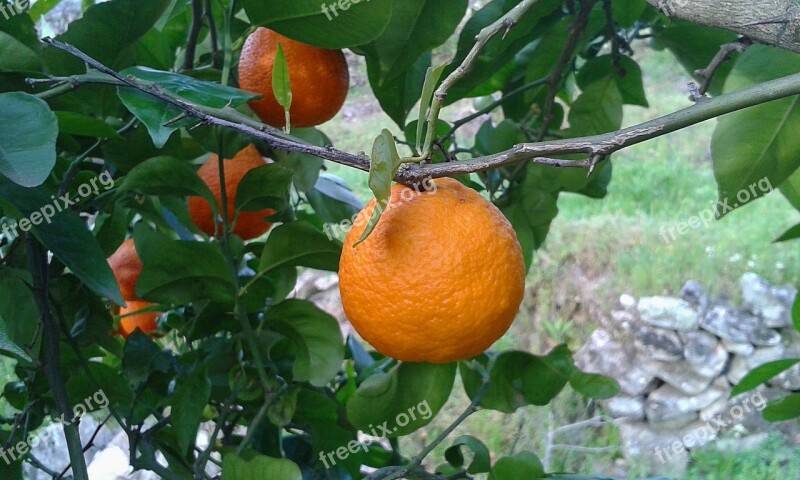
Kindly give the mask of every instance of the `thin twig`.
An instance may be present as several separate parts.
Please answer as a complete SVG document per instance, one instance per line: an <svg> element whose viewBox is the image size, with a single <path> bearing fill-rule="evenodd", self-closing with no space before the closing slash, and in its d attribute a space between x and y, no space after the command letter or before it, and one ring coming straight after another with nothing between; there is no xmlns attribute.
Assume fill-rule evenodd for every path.
<svg viewBox="0 0 800 480"><path fill-rule="evenodd" d="M99 433L109 420L113 416L108 415L95 429L92 435L82 450L84 454L93 446L94 446L94 442ZM61 480L67 472L71 467L71 462L67 466L66 465L54 480Z"/></svg>
<svg viewBox="0 0 800 480"><path fill-rule="evenodd" d="M191 5L192 19L190 28L187 39L184 59L183 70L190 70L194 68L194 60L196 52L196 48L203 21L203 8L201 0L191 0Z"/></svg>
<svg viewBox="0 0 800 480"><path fill-rule="evenodd" d="M42 463L33 453L29 453L26 459L27 462L37 469L42 471L53 479L59 478L59 473L51 469Z"/></svg>
<svg viewBox="0 0 800 480"><path fill-rule="evenodd" d="M741 53L754 43L749 37L742 37L734 41L721 45L719 51L712 59L707 67L695 71L695 75L703 78L703 82L698 89L698 93L701 97L705 95L709 88L719 67L725 62L730 59L732 53L736 52Z"/></svg>
<svg viewBox="0 0 800 480"><path fill-rule="evenodd" d="M208 24L211 46L212 67L219 69L222 69L222 57L220 54L218 39L218 34L212 8L212 0L205 0L205 14Z"/></svg>

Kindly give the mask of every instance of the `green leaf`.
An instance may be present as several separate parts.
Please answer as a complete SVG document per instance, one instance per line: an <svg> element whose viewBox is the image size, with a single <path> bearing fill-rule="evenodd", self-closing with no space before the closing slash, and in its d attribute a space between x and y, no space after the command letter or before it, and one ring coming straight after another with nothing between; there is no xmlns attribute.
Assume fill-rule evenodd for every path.
<svg viewBox="0 0 800 480"><path fill-rule="evenodd" d="M800 332L800 295L797 295L792 309L792 314L793 324L796 330Z"/></svg>
<svg viewBox="0 0 800 480"><path fill-rule="evenodd" d="M377 437L393 437L407 435L430 423L449 398L456 373L456 364L401 363L387 373L374 374L363 381L356 392L347 403L346 408L348 418L355 427Z"/></svg>
<svg viewBox="0 0 800 480"><path fill-rule="evenodd" d="M88 8L81 18L71 23L67 32L56 37L59 41L72 45L107 66L116 70L132 65L136 59L129 48L135 44L137 40L147 33L165 12L171 0L152 0L145 2L138 0L116 0L95 4ZM82 60L56 48L46 48L44 54L51 75L68 75L85 73L86 67Z"/></svg>
<svg viewBox="0 0 800 480"><path fill-rule="evenodd" d="M234 88L210 82L200 81L193 78L175 73L156 70L144 67L131 67L120 72L120 74L137 78L147 84L151 84L191 103L214 108L235 107L243 104L257 97L257 95ZM156 148L162 148L174 131L180 128L197 123L197 119L183 118L183 110L173 105L164 102L142 91L128 87L118 87L117 95L127 109L145 124Z"/></svg>
<svg viewBox="0 0 800 480"><path fill-rule="evenodd" d="M195 444L198 429L202 419L203 411L210 400L211 392L211 386L205 366L196 369L188 376L178 378L175 391L170 399L171 411L171 422L174 427L179 447L183 455L188 455Z"/></svg>
<svg viewBox="0 0 800 480"><path fill-rule="evenodd" d="M632 27L635 23L643 14L647 6L647 2L644 0L616 0L612 2L612 15L614 20L620 27L627 28Z"/></svg>
<svg viewBox="0 0 800 480"><path fill-rule="evenodd" d="M321 174L316 183L313 190L309 191L306 196L314 210L326 224L335 226L344 220L353 221L360 210L364 207L363 203L353 192L341 178L328 174ZM344 235L342 235L339 239L343 239Z"/></svg>
<svg viewBox="0 0 800 480"><path fill-rule="evenodd" d="M274 228L267 239L261 257L259 268L259 273L265 273L280 268L290 266L295 267L299 266L337 272L341 253L341 245L327 237L308 222L298 221L292 223L282 224Z"/></svg>
<svg viewBox="0 0 800 480"><path fill-rule="evenodd" d="M7 353L24 361L31 361L30 354L24 351L19 353L13 346L25 346L34 357L38 355L40 340L39 330L40 326L40 311L30 286L31 282L30 273L6 267L0 273L0 330L11 345L6 345L3 350Z"/></svg>
<svg viewBox="0 0 800 480"><path fill-rule="evenodd" d="M546 405L561 391L568 381L568 376L550 363L550 359L519 351L505 351L498 354L491 369L489 384L480 402L482 407L508 413L512 413L522 406L529 405ZM470 398L474 398L483 383L482 377L474 364L467 362L460 362L460 371L466 393ZM474 359L486 367L489 359L484 355ZM562 354L555 350L550 355Z"/></svg>
<svg viewBox="0 0 800 480"><path fill-rule="evenodd" d="M519 188L508 204L499 206L502 212L513 226L522 249L526 271L531 267L533 252L543 244L549 230L549 226L558 213L557 200L557 194L537 189Z"/></svg>
<svg viewBox="0 0 800 480"><path fill-rule="evenodd" d="M171 370L173 362L173 357L169 352L160 348L156 343L140 330L135 330L126 340L123 353L122 362L122 366L126 376L133 385L138 386L145 383L149 377L151 373L156 371L166 373Z"/></svg>
<svg viewBox="0 0 800 480"><path fill-rule="evenodd" d="M269 457L261 455L253 455L249 457L240 456L233 453L230 453L224 456L222 470L222 480L261 480L265 479L274 480L302 480L303 478L300 468L293 461L286 459Z"/></svg>
<svg viewBox="0 0 800 480"><path fill-rule="evenodd" d="M645 107L649 106L644 88L641 68L633 59L627 56L621 56L618 60L618 65L614 65L614 55L603 55L587 61L581 68L576 77L576 82L581 89L585 89L594 82L610 77L614 80L624 103Z"/></svg>
<svg viewBox="0 0 800 480"><path fill-rule="evenodd" d="M800 224L798 224L788 230L778 238L775 241L775 243L783 242L793 240L800 239Z"/></svg>
<svg viewBox="0 0 800 480"><path fill-rule="evenodd" d="M273 66L272 86L274 95L279 105L283 107L286 113L286 130L289 131L290 127L290 115L289 111L292 103L292 92L289 71L286 56L279 41L278 44Z"/></svg>
<svg viewBox="0 0 800 480"><path fill-rule="evenodd" d="M289 190L292 180L292 172L280 165L272 163L250 170L244 175L237 188L235 203L236 211L254 212L269 208L280 211L287 207Z"/></svg>
<svg viewBox="0 0 800 480"><path fill-rule="evenodd" d="M336 375L344 358L344 343L338 323L335 319L309 302L290 298L271 308L265 316L265 322L273 329L288 338L291 343L295 356L293 368L294 382L308 382L315 387L323 387Z"/></svg>
<svg viewBox="0 0 800 480"><path fill-rule="evenodd" d="M37 21L44 15L52 10L56 6L57 6L60 0L40 0L33 4L28 12L33 21Z"/></svg>
<svg viewBox="0 0 800 480"><path fill-rule="evenodd" d="M0 319L0 354L4 355L11 358L19 359L25 362L32 362L32 359L29 354L18 345L11 340L6 332L8 327L2 317Z"/></svg>
<svg viewBox="0 0 800 480"><path fill-rule="evenodd" d="M427 115L430 110L431 103L435 89L444 70L447 65L441 65L437 67L429 67L427 70L421 96L419 114L416 130L416 148L418 152L421 148L423 137L423 129L426 124Z"/></svg>
<svg viewBox="0 0 800 480"><path fill-rule="evenodd" d="M749 372L738 384L733 387L730 396L733 397L742 393L747 392L768 381L774 377L798 363L800 359L784 359L767 363L759 366Z"/></svg>
<svg viewBox="0 0 800 480"><path fill-rule="evenodd" d="M569 382L573 389L582 395L590 398L601 399L607 399L618 395L620 391L620 387L616 381L608 377L598 374L585 373L579 370L575 369L569 377Z"/></svg>
<svg viewBox="0 0 800 480"><path fill-rule="evenodd" d="M33 23L27 15L17 15L7 19L0 19L0 72L25 72L40 71L42 67L38 37Z"/></svg>
<svg viewBox="0 0 800 480"><path fill-rule="evenodd" d="M137 295L148 300L165 304L185 304L195 300L212 299L225 303L232 302L235 292L231 269L218 243L176 240L151 230L143 224L138 224L134 231L134 240L137 251L143 263L143 270L136 284Z"/></svg>
<svg viewBox="0 0 800 480"><path fill-rule="evenodd" d="M387 129L383 129L381 134L376 139L373 145L370 165L369 180L369 185L376 199L376 203L366 227L361 237L353 246L357 245L365 240L371 233L377 224L384 209L390 200L392 181L401 164L401 159L397 151L393 135Z"/></svg>
<svg viewBox="0 0 800 480"><path fill-rule="evenodd" d="M711 149L715 175L719 188L720 205L717 212L721 216L746 203L769 193L787 180L800 166L800 138L795 134L800 128L800 98L794 96L738 111L720 118L712 138ZM724 92L731 92L796 72L800 69L800 57L772 47L754 45L740 57L725 84Z"/></svg>
<svg viewBox="0 0 800 480"><path fill-rule="evenodd" d="M604 133L614 131L621 127L623 114L623 101L615 80L612 76L607 76L588 85L574 102L569 113L570 135L576 137Z"/></svg>
<svg viewBox="0 0 800 480"><path fill-rule="evenodd" d="M796 170L780 187L781 192L794 207L796 209L800 212L800 169Z"/></svg>
<svg viewBox="0 0 800 480"><path fill-rule="evenodd" d="M58 130L56 118L45 101L26 93L18 92L0 93L0 173L20 185L27 187L34 187L42 184L47 178L55 165L56 155L55 146Z"/></svg>
<svg viewBox="0 0 800 480"><path fill-rule="evenodd" d="M540 460L535 454L526 451L522 451L511 456L503 457L498 460L493 467L489 475L489 480L516 480L520 479L533 480L543 479L545 475L544 469Z"/></svg>
<svg viewBox="0 0 800 480"><path fill-rule="evenodd" d="M374 94L386 114L400 127L404 127L409 113L420 98L427 69L431 66L431 53L425 53L418 58L414 64L402 74L381 82L379 65L375 62L368 62L368 78Z"/></svg>
<svg viewBox="0 0 800 480"><path fill-rule="evenodd" d="M242 4L249 18L254 25L261 25L301 42L329 49L341 49L364 44L373 40L383 32L391 17L393 0L372 0L355 2L351 0L334 1L306 0L297 0L267 3L260 0L243 0Z"/></svg>
<svg viewBox="0 0 800 480"><path fill-rule="evenodd" d="M656 29L652 42L653 49L668 49L676 58L686 71L698 81L704 80L696 75L696 70L705 68L719 51L719 46L735 40L738 36L732 32L707 27L676 19L671 19L667 28L662 30ZM734 62L725 62L717 69L709 90L714 96L722 92L723 83L731 70Z"/></svg>
<svg viewBox="0 0 800 480"><path fill-rule="evenodd" d="M114 276L107 262L106 257L96 239L89 231L84 220L71 210L65 210L56 214L54 205L62 205L60 198L54 200L55 192L44 185L36 188L24 188L0 176L0 197L15 207L24 217L20 222L27 220L31 231L53 255L75 274L85 285L99 295L104 296L120 306L124 303ZM47 216L50 220L41 222L52 208L53 214ZM18 234L24 233L23 225L19 225Z"/></svg>
<svg viewBox="0 0 800 480"><path fill-rule="evenodd" d="M489 472L491 468L491 462L490 453L487 447L476 437L469 435L461 435L454 440L450 447L445 450L444 457L454 468L461 469L465 462L461 447L467 447L472 453L473 457L466 471L471 474L484 473Z"/></svg>
<svg viewBox="0 0 800 480"><path fill-rule="evenodd" d="M306 154L295 152L289 152L281 150L274 150L272 153L280 165L292 171L293 175L293 182L296 188L300 191L306 193L310 191L314 188L323 167L323 160L318 157ZM333 142L321 131L314 128L308 128L306 129L294 129L291 135L308 143L319 146L331 146Z"/></svg>
<svg viewBox="0 0 800 480"><path fill-rule="evenodd" d="M536 38L534 33L542 20L562 6L561 0L540 0L520 20L516 25L505 34L498 34L488 42L481 51L480 56L469 76L453 86L448 95L447 104L471 95L472 90L490 78L513 59L520 50ZM464 27L459 37L456 55L444 75L448 75L463 62L475 43L475 38L482 29L501 19L518 4L520 0L492 0L472 16Z"/></svg>
<svg viewBox="0 0 800 480"><path fill-rule="evenodd" d="M112 138L118 138L119 136L114 128L102 120L82 113L66 111L58 111L54 112L58 122L58 130L60 134L65 134L83 136L105 139Z"/></svg>
<svg viewBox="0 0 800 480"><path fill-rule="evenodd" d="M145 161L133 168L125 178L118 190L120 194L127 192L134 191L152 195L172 195L181 196L196 195L205 198L212 206L216 207L216 201L214 195L205 183L198 176L193 168L186 163L170 157L156 157Z"/></svg>
<svg viewBox="0 0 800 480"><path fill-rule="evenodd" d="M775 422L793 419L800 416L800 393L793 393L777 401L772 402L762 411L764 419L770 422Z"/></svg>

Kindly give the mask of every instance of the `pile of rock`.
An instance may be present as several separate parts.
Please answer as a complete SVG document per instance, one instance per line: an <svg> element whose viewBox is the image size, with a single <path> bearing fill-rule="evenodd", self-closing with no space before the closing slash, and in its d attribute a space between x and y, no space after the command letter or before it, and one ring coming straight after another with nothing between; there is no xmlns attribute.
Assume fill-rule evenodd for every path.
<svg viewBox="0 0 800 480"><path fill-rule="evenodd" d="M777 359L800 357L800 336L792 327L791 308L797 292L794 288L772 286L753 273L747 273L740 280L743 305L738 307L722 300L712 300L698 283L690 281L683 287L680 298L663 296L647 297L637 300L624 294L620 299L620 308L595 331L588 342L575 356L579 366L586 371L601 373L618 380L622 394L605 402L604 407L609 415L617 419L626 456L640 463L650 463L655 471L663 473L665 464L669 463L672 471L682 470L688 458L686 452L732 430L738 435L756 433L767 428L760 415L766 401L800 389L800 364L771 380L770 386L730 399L730 391L752 368ZM795 428L785 428L791 442L800 440Z"/></svg>

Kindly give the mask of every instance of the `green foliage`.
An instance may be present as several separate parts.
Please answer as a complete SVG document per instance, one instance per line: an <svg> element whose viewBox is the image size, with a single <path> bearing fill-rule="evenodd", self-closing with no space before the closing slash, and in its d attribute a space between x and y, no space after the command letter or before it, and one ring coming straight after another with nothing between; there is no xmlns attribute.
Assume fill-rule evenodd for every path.
<svg viewBox="0 0 800 480"><path fill-rule="evenodd" d="M56 158L55 144L58 130L56 117L45 102L31 95L20 92L0 94L0 144L4 145L0 151L0 174L24 187L35 187L41 185L48 177L55 164ZM36 135L30 134L36 131Z"/></svg>

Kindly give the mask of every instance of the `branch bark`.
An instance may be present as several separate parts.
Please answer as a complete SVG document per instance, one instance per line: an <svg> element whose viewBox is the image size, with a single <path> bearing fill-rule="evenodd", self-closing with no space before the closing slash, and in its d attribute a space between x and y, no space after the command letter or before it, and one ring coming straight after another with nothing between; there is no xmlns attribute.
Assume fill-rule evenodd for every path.
<svg viewBox="0 0 800 480"><path fill-rule="evenodd" d="M734 0L646 0L669 17L677 18L701 25L728 30L750 38L756 41L800 53L800 4L795 0L754 0L750 1Z"/></svg>

